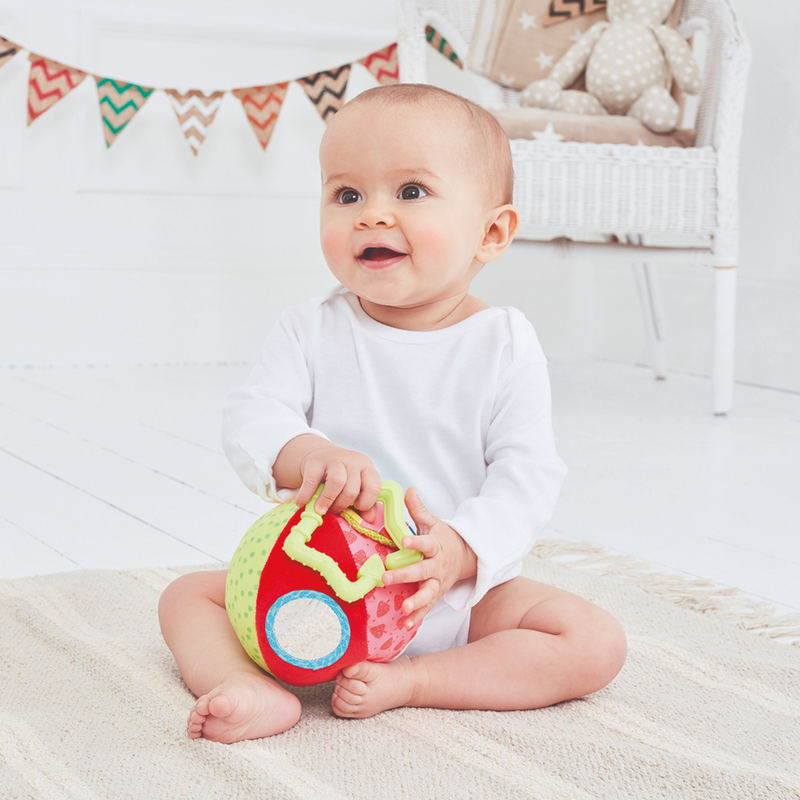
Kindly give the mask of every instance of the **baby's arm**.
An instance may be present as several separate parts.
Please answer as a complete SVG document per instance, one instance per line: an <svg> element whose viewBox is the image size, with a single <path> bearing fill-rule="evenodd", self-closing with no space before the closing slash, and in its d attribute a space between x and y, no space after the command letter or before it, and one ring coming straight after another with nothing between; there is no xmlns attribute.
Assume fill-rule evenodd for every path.
<svg viewBox="0 0 800 800"><path fill-rule="evenodd" d="M316 511L321 514L328 512L339 513L352 504L361 512L368 512L375 505L381 486L381 479L372 461L361 453L336 446L328 440L313 434L303 434L290 440L280 451L271 471L278 486L286 488L299 488L295 501L300 508L307 503L320 483L324 482L325 486L315 505Z"/></svg>

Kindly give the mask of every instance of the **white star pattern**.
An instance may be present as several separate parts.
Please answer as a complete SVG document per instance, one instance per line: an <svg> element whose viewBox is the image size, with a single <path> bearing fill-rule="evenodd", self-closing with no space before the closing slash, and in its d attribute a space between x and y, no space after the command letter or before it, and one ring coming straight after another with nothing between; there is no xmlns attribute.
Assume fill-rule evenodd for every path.
<svg viewBox="0 0 800 800"><path fill-rule="evenodd" d="M521 15L517 21L523 26L523 30L527 31L528 29L533 27L537 27L535 15L529 14L523 11Z"/></svg>
<svg viewBox="0 0 800 800"><path fill-rule="evenodd" d="M583 34L580 30L576 30L570 38L575 42L577 42L581 39Z"/></svg>
<svg viewBox="0 0 800 800"><path fill-rule="evenodd" d="M534 139L540 141L558 142L564 139L564 136L555 132L552 123L548 123L543 131L532 131L531 133Z"/></svg>
<svg viewBox="0 0 800 800"><path fill-rule="evenodd" d="M554 56L550 54L547 54L540 50L538 56L534 60L538 62L539 66L542 70L553 66L553 62Z"/></svg>
<svg viewBox="0 0 800 800"><path fill-rule="evenodd" d="M504 86L512 88L514 87L515 79L513 76L508 76L502 73L500 75L499 82Z"/></svg>

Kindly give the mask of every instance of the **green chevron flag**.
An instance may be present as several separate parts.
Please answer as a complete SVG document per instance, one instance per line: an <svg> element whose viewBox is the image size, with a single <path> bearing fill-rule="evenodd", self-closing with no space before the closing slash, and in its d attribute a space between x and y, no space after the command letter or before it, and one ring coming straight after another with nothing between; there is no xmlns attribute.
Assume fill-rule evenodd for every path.
<svg viewBox="0 0 800 800"><path fill-rule="evenodd" d="M141 108L155 89L129 83L119 82L112 79L94 76L97 84L101 115L106 143L109 148L126 125Z"/></svg>

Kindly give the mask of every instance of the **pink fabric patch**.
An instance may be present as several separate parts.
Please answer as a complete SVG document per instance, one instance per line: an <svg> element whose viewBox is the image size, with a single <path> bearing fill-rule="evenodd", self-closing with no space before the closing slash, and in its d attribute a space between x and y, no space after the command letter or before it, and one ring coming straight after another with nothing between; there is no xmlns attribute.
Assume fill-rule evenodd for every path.
<svg viewBox="0 0 800 800"><path fill-rule="evenodd" d="M367 643L367 660L382 662L392 660L411 641L416 633L416 629L409 631L402 625L405 615L402 610L402 603L414 594L418 584L401 584L393 586L375 588L364 599L368 620L366 633ZM376 553L380 555L382 562L392 550L354 530L343 518L337 517L355 562L359 566ZM382 509L378 514L381 523L383 519ZM387 531L378 529L382 533L388 536Z"/></svg>

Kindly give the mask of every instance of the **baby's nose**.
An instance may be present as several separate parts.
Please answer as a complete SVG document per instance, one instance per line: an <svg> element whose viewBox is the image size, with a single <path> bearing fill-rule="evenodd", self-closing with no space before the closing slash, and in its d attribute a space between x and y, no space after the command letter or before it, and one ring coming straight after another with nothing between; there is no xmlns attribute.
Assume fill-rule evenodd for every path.
<svg viewBox="0 0 800 800"><path fill-rule="evenodd" d="M392 214L384 207L382 207L377 204L365 204L359 217L357 224L361 227L391 226L394 222Z"/></svg>

